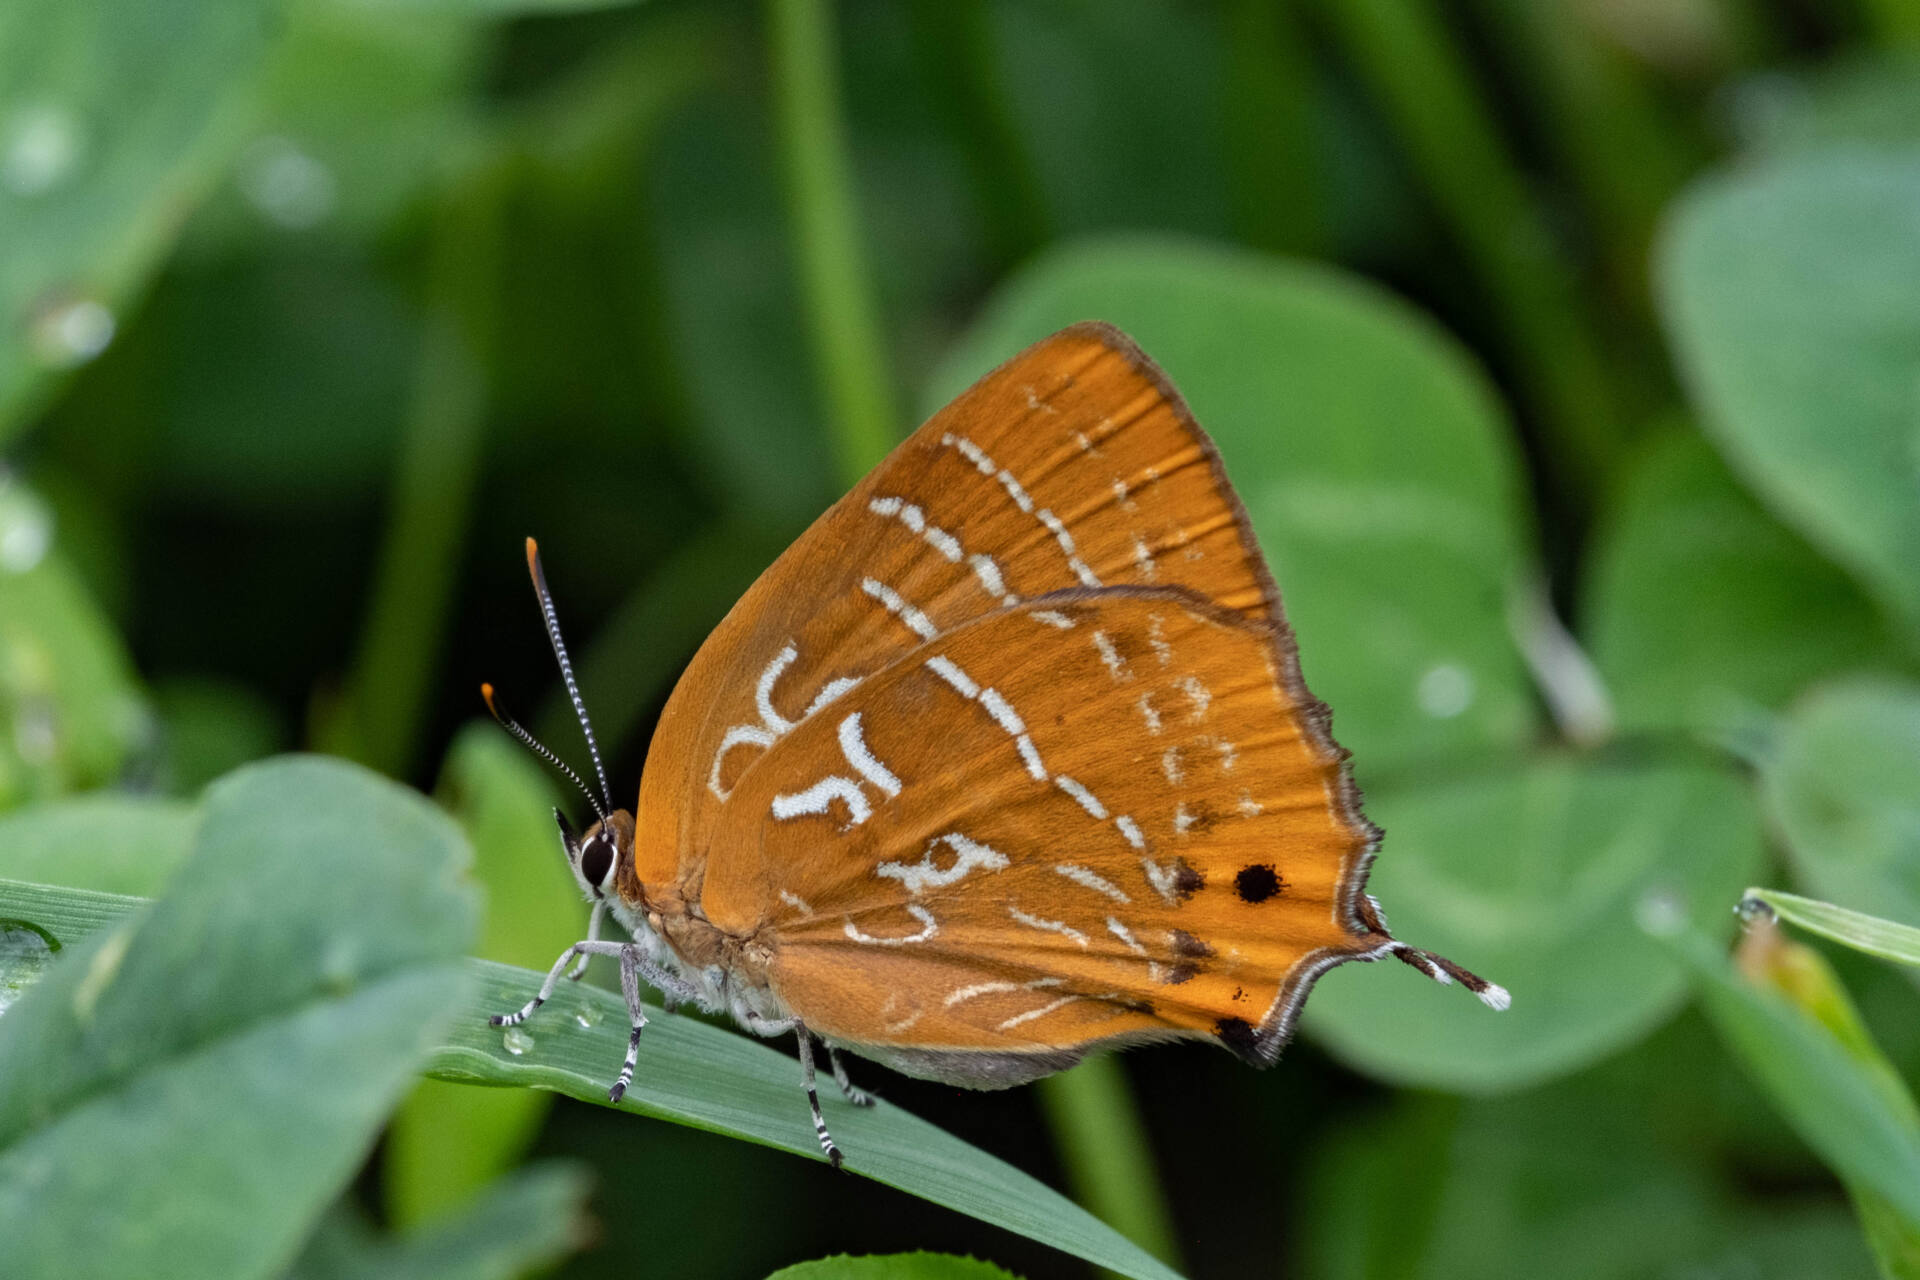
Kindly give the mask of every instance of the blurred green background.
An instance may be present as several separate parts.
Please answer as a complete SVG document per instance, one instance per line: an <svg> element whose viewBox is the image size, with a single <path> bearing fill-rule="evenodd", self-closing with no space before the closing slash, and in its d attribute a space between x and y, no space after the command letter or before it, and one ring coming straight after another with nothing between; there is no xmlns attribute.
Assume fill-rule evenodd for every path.
<svg viewBox="0 0 1920 1280"><path fill-rule="evenodd" d="M242 764L292 749L341 755L429 794L461 827L419 841L472 861L487 902L444 946L541 970L584 924L545 811L569 798L478 714L481 679L567 758L585 763L526 584L520 539L537 535L619 795L632 795L652 721L693 648L778 550L927 413L1025 343L1081 318L1117 322L1166 368L1220 444L1386 842L1373 882L1398 932L1507 984L1515 1007L1500 1018L1397 967L1348 966L1320 986L1300 1039L1269 1074L1198 1047L1145 1051L1013 1094L977 1095L860 1070L886 1098L1057 1186L1193 1276L1920 1277L1920 1028L1913 971L1756 929L1728 962L1742 890L1763 883L1920 925L1920 5L1908 0L770 0L764 4L507 0L15 0L0 8L0 878L154 897L189 921L222 847L247 880L235 795L320 823L311 780L202 788ZM753 1276L836 1251L946 1250L1043 1277L1085 1266L964 1214L747 1143L530 1092L405 1082L425 1058L396 1021L390 1072L287 1193L273 1239L191 1267L193 1275L628 1275ZM28 1174L47 1114L0 1107L0 1220L77 1233L106 1207L52 1203ZM37 976L26 920L0 919L1 1011ZM0 1089L65 1062L0 1019ZM74 1031L115 1072L168 1030L167 988L140 1036ZM304 909L263 869L251 909L269 934ZM148 1116L176 1103L133 1087L127 1105ZM886 1275L976 1275L923 1259Z"/></svg>

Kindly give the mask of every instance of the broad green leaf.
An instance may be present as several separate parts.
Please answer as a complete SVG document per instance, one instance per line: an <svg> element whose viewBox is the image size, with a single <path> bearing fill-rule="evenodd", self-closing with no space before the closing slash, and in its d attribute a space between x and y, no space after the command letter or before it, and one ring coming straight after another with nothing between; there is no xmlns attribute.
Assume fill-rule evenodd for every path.
<svg viewBox="0 0 1920 1280"><path fill-rule="evenodd" d="M1739 88L1758 109L1740 112L1746 148L1768 159L1857 143L1903 149L1920 143L1920 62L1910 57L1854 57L1815 64L1803 73L1761 72Z"/></svg>
<svg viewBox="0 0 1920 1280"><path fill-rule="evenodd" d="M1468 1102L1422 1094L1403 1095L1355 1127L1338 1126L1305 1159L1305 1194L1288 1219L1305 1224L1290 1253L1298 1265L1287 1272L1328 1280L1482 1280L1487 1277L1552 1277L1556 1280L1643 1280L1647 1277L1741 1277L1745 1280L1858 1280L1873 1264L1843 1206L1727 1194L1719 1165L1727 1153L1696 1133L1673 1133L1645 1093L1627 1094L1606 1087L1596 1072L1507 1098ZM1655 1064L1656 1074L1675 1070L1671 1061Z"/></svg>
<svg viewBox="0 0 1920 1280"><path fill-rule="evenodd" d="M455 740L446 760L439 798L461 822L474 848L473 878L486 890L487 898L476 954L543 972L564 949L586 934L587 909L566 867L552 816L555 795L539 763L492 722L470 724ZM422 1082L390 1122L385 1152L384 1189L391 1219L402 1226L425 1222L459 1205L519 1160L535 1137L552 1099L534 1091L469 1089L431 1080Z"/></svg>
<svg viewBox="0 0 1920 1280"><path fill-rule="evenodd" d="M1762 989L1783 996L1807 1021L1809 1034L1822 1034L1843 1049L1855 1068L1878 1093L1887 1122L1920 1141L1920 1109L1867 1027L1837 974L1816 950L1785 938L1770 916L1750 914L1748 930L1737 951L1737 965L1745 979ZM1903 1280L1920 1279L1920 1218L1904 1213L1876 1189L1846 1178L1857 1213L1885 1273Z"/></svg>
<svg viewBox="0 0 1920 1280"><path fill-rule="evenodd" d="M1592 656L1606 679L1621 728L1631 731L1687 730L1721 735L1751 718L1758 706L1780 706L1814 678L1872 664L1897 668L1904 660L1875 607L1844 574L1762 510L1738 485L1718 456L1700 436L1675 431L1641 452L1612 503L1593 544L1581 618Z"/></svg>
<svg viewBox="0 0 1920 1280"><path fill-rule="evenodd" d="M156 896L187 855L198 817L194 807L186 802L141 795L108 792L68 798L0 816L0 879L31 881L142 896Z"/></svg>
<svg viewBox="0 0 1920 1280"><path fill-rule="evenodd" d="M988 1262L966 1257L926 1252L901 1254L858 1256L840 1255L785 1267L769 1275L768 1280L1017 1280L1011 1274Z"/></svg>
<svg viewBox="0 0 1920 1280"><path fill-rule="evenodd" d="M1686 974L1635 923L1635 908L1650 893L1671 894L1691 903L1724 904L1748 881L1762 858L1757 816L1739 779L1705 764L1549 758L1484 775L1378 791L1368 805L1388 833L1370 880L1396 937L1447 956L1511 991L1512 1008L1495 1014L1457 990L1441 990L1403 965L1345 966L1324 977L1306 1008L1306 1026L1322 1044L1359 1069L1394 1082L1476 1092L1518 1088L1582 1067L1646 1034L1685 1002Z"/></svg>
<svg viewBox="0 0 1920 1280"><path fill-rule="evenodd" d="M1854 1057L1841 1040L1778 993L1739 976L1710 941L1684 924L1665 941L1693 973L1698 996L1730 1049L1803 1141L1854 1188L1877 1196L1910 1222L1920 1223L1920 1126L1892 1106L1884 1082Z"/></svg>
<svg viewBox="0 0 1920 1280"><path fill-rule="evenodd" d="M71 914L35 910L32 890L0 894L0 916L35 920L66 944L47 974L0 1019L0 1225L9 1275L267 1276L285 1268L316 1218L357 1166L463 990L458 957L472 933L472 896L455 882L467 852L455 828L419 797L342 762L290 757L241 770L209 790L192 854L160 899L79 942ZM94 912L131 902L64 890Z"/></svg>
<svg viewBox="0 0 1920 1280"><path fill-rule="evenodd" d="M0 261L0 439L12 432L40 377L88 360L111 342L122 309L177 235L184 214L207 190L242 140L275 30L278 4L268 0L205 4L189 0L14 0L0 9L0 241L7 249Z"/></svg>
<svg viewBox="0 0 1920 1280"><path fill-rule="evenodd" d="M1818 689L1797 705L1784 722L1760 775L1766 812L1784 838L1799 880L1811 893L1827 901L1908 924L1920 924L1920 685L1863 679Z"/></svg>
<svg viewBox="0 0 1920 1280"><path fill-rule="evenodd" d="M1173 1271L1043 1183L883 1101L873 1108L854 1108L829 1088L820 1095L827 1121L846 1156L846 1169L1141 1280L1165 1280ZM487 1016L521 1006L545 975L492 962L470 959L467 989L427 1067L440 1080L544 1089L607 1107L607 1090L624 1054L627 1037L626 1009L619 995L583 983L561 992L516 1035L488 1026ZM796 1060L768 1045L693 1018L670 1016L650 1005L636 1081L617 1109L668 1120L820 1161ZM30 921L69 942L121 918L138 900L0 881L0 918Z"/></svg>
<svg viewBox="0 0 1920 1280"><path fill-rule="evenodd" d="M347 3L298 3L287 6L282 37L270 58L259 94L260 108L229 176L197 212L181 244L181 257L200 260L298 246L302 237L321 236L332 240L369 238L423 200L468 158L481 124L475 90L489 44L487 26L456 14L410 11L389 1Z"/></svg>
<svg viewBox="0 0 1920 1280"><path fill-rule="evenodd" d="M151 732L149 712L119 636L57 551L37 558L22 571L12 571L0 561L0 722L12 728L0 737L0 810L113 780L130 754Z"/></svg>
<svg viewBox="0 0 1920 1280"><path fill-rule="evenodd" d="M1440 755L1518 745L1536 725L1526 675L1507 626L1508 591L1530 574L1518 462L1498 406L1468 358L1419 314L1369 285L1316 266L1153 239L1129 238L1054 250L1005 286L934 379L929 409L1032 342L1069 323L1094 318L1118 323L1172 377L1219 448L1279 582L1311 688L1335 709L1335 733L1354 752L1363 783L1397 765Z"/></svg>
<svg viewBox="0 0 1920 1280"><path fill-rule="evenodd" d="M1672 342L1704 423L1729 461L1776 513L1854 573L1898 616L1920 629L1920 305L1920 151L1835 150L1701 182L1681 202L1666 232L1657 278Z"/></svg>
<svg viewBox="0 0 1920 1280"><path fill-rule="evenodd" d="M1743 898L1741 910L1746 913L1749 903L1757 902L1782 919L1861 952L1910 965L1920 965L1920 927L1899 923L1787 892L1761 888L1749 888Z"/></svg>
<svg viewBox="0 0 1920 1280"><path fill-rule="evenodd" d="M379 1236L351 1205L337 1205L308 1242L284 1280L511 1280L554 1262L582 1247L593 1234L584 1218L588 1179L581 1168L549 1161L494 1182L466 1209L397 1235Z"/></svg>

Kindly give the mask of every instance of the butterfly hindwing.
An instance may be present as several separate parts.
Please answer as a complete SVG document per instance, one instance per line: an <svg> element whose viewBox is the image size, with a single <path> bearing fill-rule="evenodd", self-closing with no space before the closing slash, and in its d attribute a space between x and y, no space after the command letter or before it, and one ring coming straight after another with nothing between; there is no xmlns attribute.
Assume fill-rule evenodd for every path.
<svg viewBox="0 0 1920 1280"><path fill-rule="evenodd" d="M750 589L702 647L669 700L648 757L641 793L635 878L650 885L685 886L697 878L727 799L764 753L812 711L934 635L999 609L1057 591L1124 585L1180 586L1252 620L1278 622L1278 599L1214 450L1165 378L1128 339L1109 326L1086 324L1054 334L985 377L927 423L809 529Z"/></svg>
<svg viewBox="0 0 1920 1280"><path fill-rule="evenodd" d="M791 730L742 778L718 824L701 894L708 919L727 932L764 938L773 955L769 976L780 999L814 1030L911 1070L969 1082L1012 1083L1004 1064L974 1072L953 1063L1030 1055L1037 1074L1091 1045L1178 1035L1215 1036L1255 1060L1271 1060L1314 973L1384 942L1356 921L1352 908L1372 832L1350 824L1336 802L1343 770L1294 697L1270 627L1178 589L1117 588L1066 592L998 611L925 641Z"/></svg>

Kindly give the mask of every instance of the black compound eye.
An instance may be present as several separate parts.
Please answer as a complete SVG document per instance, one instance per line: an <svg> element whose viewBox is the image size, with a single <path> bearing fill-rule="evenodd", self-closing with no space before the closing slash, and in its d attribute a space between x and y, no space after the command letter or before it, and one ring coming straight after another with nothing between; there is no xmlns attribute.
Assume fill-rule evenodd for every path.
<svg viewBox="0 0 1920 1280"><path fill-rule="evenodd" d="M613 865L614 851L611 841L596 837L585 844L581 851L579 864L582 877L588 884L598 889L606 879Z"/></svg>

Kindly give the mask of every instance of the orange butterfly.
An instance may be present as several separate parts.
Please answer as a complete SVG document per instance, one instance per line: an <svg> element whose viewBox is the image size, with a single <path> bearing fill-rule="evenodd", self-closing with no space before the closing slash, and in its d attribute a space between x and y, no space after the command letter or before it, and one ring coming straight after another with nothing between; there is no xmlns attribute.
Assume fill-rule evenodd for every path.
<svg viewBox="0 0 1920 1280"><path fill-rule="evenodd" d="M1366 820L1324 705L1307 692L1276 587L1215 449L1164 375L1116 328L1083 323L1049 337L986 376L915 433L806 532L745 594L701 648L667 703L645 765L636 816L614 808L531 539L527 557L550 636L599 772L598 821L581 837L558 815L569 866L593 905L587 939L564 952L533 1001L494 1025L519 1024L594 955L618 956L633 1028L613 1100L631 1083L642 1025L640 980L767 1035L793 1030L822 1152L840 1164L815 1094L812 1038L825 1042L836 1080L860 1104L834 1049L842 1047L911 1075L977 1088L1002 1088L1067 1068L1092 1050L1186 1037L1212 1039L1259 1067L1274 1062L1316 977L1338 963L1393 955L1502 1009L1508 994L1449 961L1392 939L1364 885L1380 832ZM633 941L598 939L610 912ZM501 722L563 770L522 728Z"/></svg>

